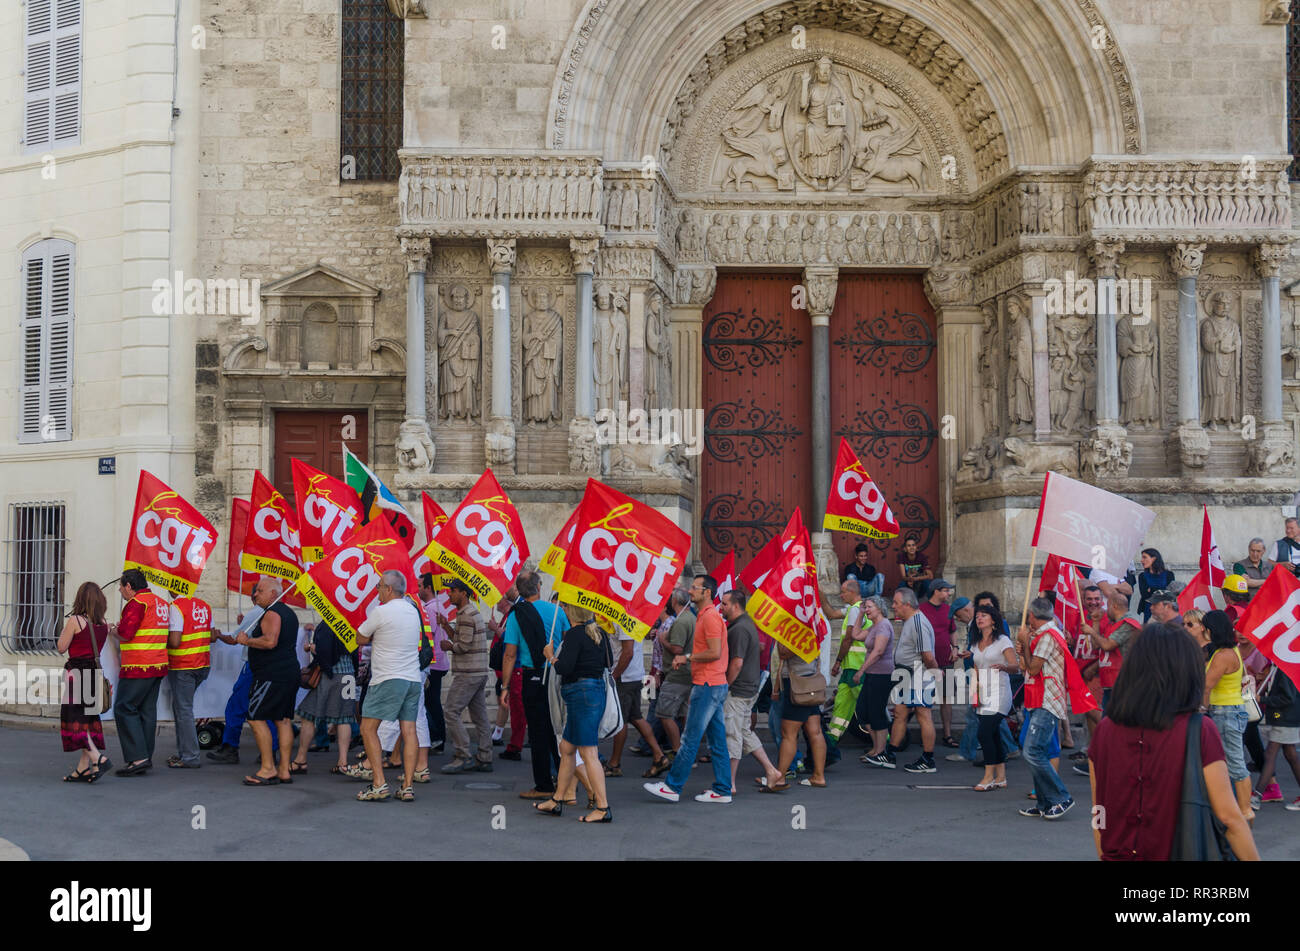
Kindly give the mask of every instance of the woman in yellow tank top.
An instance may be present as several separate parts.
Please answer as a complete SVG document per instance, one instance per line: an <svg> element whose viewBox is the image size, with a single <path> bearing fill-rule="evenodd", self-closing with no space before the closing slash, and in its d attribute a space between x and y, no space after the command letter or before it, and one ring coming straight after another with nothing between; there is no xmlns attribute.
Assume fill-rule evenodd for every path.
<svg viewBox="0 0 1300 951"><path fill-rule="evenodd" d="M1202 622L1209 637L1210 658L1206 665L1203 704L1217 727L1224 745L1228 770L1241 811L1248 821L1255 817L1250 804L1250 779L1245 763L1243 739L1249 718L1242 700L1242 682L1244 669L1231 621L1225 612L1216 610L1205 613Z"/></svg>

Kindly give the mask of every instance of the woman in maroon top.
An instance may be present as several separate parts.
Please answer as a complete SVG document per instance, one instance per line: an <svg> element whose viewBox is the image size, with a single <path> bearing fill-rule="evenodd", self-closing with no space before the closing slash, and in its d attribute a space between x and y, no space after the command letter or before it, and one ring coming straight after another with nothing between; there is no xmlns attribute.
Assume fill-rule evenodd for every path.
<svg viewBox="0 0 1300 951"><path fill-rule="evenodd" d="M1189 715L1200 710L1204 685L1204 657L1194 642L1177 625L1151 622L1132 641L1115 684L1105 718L1096 729L1088 751L1094 810L1093 834L1099 857L1104 860L1168 861L1173 846L1180 806ZM1259 856L1250 830L1237 805L1228 774L1222 741L1213 722L1205 715L1201 721L1201 754L1210 803L1217 818L1226 826L1229 842L1238 860L1258 860Z"/></svg>
<svg viewBox="0 0 1300 951"><path fill-rule="evenodd" d="M57 641L58 652L67 654L64 701L61 706L61 735L64 752L77 751L81 753L76 770L64 777L64 782L93 782L113 766L103 751L105 746L99 712L105 705L105 698L100 696L104 682L100 673L96 647L102 650L109 634L109 626L105 623L106 599L101 589L93 582L85 582L78 589L72 610Z"/></svg>

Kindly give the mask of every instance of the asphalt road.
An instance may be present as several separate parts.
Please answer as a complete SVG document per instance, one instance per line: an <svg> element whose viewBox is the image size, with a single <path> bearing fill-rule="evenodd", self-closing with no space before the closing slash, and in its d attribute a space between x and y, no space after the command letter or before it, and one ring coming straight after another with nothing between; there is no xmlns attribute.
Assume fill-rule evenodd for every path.
<svg viewBox="0 0 1300 951"><path fill-rule="evenodd" d="M615 822L589 828L574 821L583 811L570 808L561 820L537 816L516 794L532 786L528 762L496 761L494 772L442 777L436 770L447 758L433 758L434 781L416 787L416 803L359 803L353 797L363 784L327 773L335 754L310 754L309 774L284 787L246 788L239 781L250 769L251 736L241 766L208 765L199 770L156 769L140 779L108 776L93 785L61 783L76 757L61 751L57 732L0 727L0 833L38 860L107 859L542 859L768 859L782 855L825 859L1012 860L1093 860L1086 778L1069 772L1065 781L1080 803L1065 819L1052 823L1018 816L1031 782L1022 759L1008 764L1009 789L984 794L944 787L974 783L981 773L968 765L942 762L937 774L917 775L860 766L855 746L827 773L828 789L793 788L778 796L749 791L759 771L751 759L741 765L738 795L730 805L704 805L685 796L677 805L656 800L642 790L639 774L650 761L625 755L626 777L608 780ZM1265 859L1300 859L1300 815L1272 805L1263 808L1255 830ZM712 768L698 765L685 790L691 795L708 787ZM162 763L174 747L169 732L160 736L155 762ZM120 765L120 747L110 736L109 755ZM1287 775L1283 791L1294 793Z"/></svg>

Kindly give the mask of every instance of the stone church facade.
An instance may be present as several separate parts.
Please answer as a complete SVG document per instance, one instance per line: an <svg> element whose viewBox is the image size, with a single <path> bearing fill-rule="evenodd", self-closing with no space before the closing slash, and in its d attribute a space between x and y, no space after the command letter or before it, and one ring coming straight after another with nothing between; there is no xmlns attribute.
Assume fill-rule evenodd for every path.
<svg viewBox="0 0 1300 951"><path fill-rule="evenodd" d="M425 490L450 509L489 465L521 509L534 557L542 553L593 475L657 506L692 533L702 566L733 545L744 558L799 505L818 528L839 436L851 439L889 496L893 480L916 480L899 520L924 537L931 562L964 587L1010 591L1023 574L1044 471L1064 471L1131 497L1158 511L1150 542L1185 560L1198 549L1200 505L1232 507L1218 539L1234 558L1253 534L1275 539L1295 489L1300 393L1287 124L1287 4L1198 0L890 0L534 0L504 21L497 3L394 0L368 5L400 32L400 134L388 175L353 180L340 130L350 34L337 2L217 0L200 5L211 39L202 55L198 272L262 280L262 323L202 317L198 346L196 495L224 535L231 495L247 495L254 470L278 473L308 416L363 417L366 455L408 500ZM649 442L602 443L597 420L634 410L704 412L703 452ZM852 544L818 536L819 558L827 582Z"/></svg>

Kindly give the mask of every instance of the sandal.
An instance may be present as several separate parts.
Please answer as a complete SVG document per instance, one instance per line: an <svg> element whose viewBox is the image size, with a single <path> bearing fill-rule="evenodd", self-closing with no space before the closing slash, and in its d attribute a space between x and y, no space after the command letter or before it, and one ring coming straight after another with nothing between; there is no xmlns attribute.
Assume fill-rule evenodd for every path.
<svg viewBox="0 0 1300 951"><path fill-rule="evenodd" d="M416 800L411 786L406 786L401 788L395 798L400 802L412 802Z"/></svg>
<svg viewBox="0 0 1300 951"><path fill-rule="evenodd" d="M949 748L960 748L960 743L951 736L945 736L942 741L943 745Z"/></svg>
<svg viewBox="0 0 1300 951"><path fill-rule="evenodd" d="M304 774L308 772L308 763L300 763L295 760L291 762L289 771L291 775Z"/></svg>
<svg viewBox="0 0 1300 951"><path fill-rule="evenodd" d="M552 796L546 800L535 804L534 808L537 813L550 816L561 816L564 804L563 801L556 799ZM554 803L554 808L542 808L545 803Z"/></svg>
<svg viewBox="0 0 1300 951"><path fill-rule="evenodd" d="M801 779L799 783L802 786L818 788L826 788L827 784L824 780L820 783L816 782L809 778Z"/></svg>
<svg viewBox="0 0 1300 951"><path fill-rule="evenodd" d="M341 766L337 765L332 766L330 770L330 774L335 774L346 775L347 766Z"/></svg>
<svg viewBox="0 0 1300 951"><path fill-rule="evenodd" d="M672 758L665 756L652 764L650 768L643 773L643 778L657 778L667 772L672 767Z"/></svg>
<svg viewBox="0 0 1300 951"><path fill-rule="evenodd" d="M765 783L758 788L759 793L772 794L783 792L789 788L789 783L781 783L776 785L770 786Z"/></svg>
<svg viewBox="0 0 1300 951"><path fill-rule="evenodd" d="M607 764L604 768L604 776L612 778L620 778L624 775L620 766L611 766Z"/></svg>
<svg viewBox="0 0 1300 951"><path fill-rule="evenodd" d="M92 769L93 763L82 770L75 770L61 779L65 782L93 782L94 771Z"/></svg>
<svg viewBox="0 0 1300 951"><path fill-rule="evenodd" d="M425 783L430 783L430 771L427 767L416 771L413 775L414 782Z"/></svg>
<svg viewBox="0 0 1300 951"><path fill-rule="evenodd" d="M357 794L356 799L363 802L374 801L385 801L391 798L391 794L387 782L379 787L371 785Z"/></svg>
<svg viewBox="0 0 1300 951"><path fill-rule="evenodd" d="M972 790L979 792L984 792L1000 788L1006 788L1007 784L1005 780L1001 781L996 781L986 784L981 783L974 786Z"/></svg>
<svg viewBox="0 0 1300 951"><path fill-rule="evenodd" d="M365 781L373 781L373 772L368 768L353 764L343 768L340 772L350 778Z"/></svg>
<svg viewBox="0 0 1300 951"><path fill-rule="evenodd" d="M603 807L596 806L593 811L598 811L603 813L602 818L593 820L587 815L579 817L578 821L584 823L612 823L612 810L607 806Z"/></svg>
<svg viewBox="0 0 1300 951"><path fill-rule="evenodd" d="M243 780L243 785L258 787L279 785L281 781L278 776L264 777L255 774L250 776L245 776Z"/></svg>

